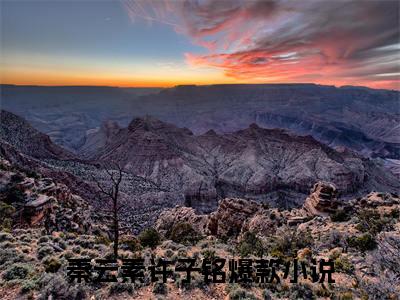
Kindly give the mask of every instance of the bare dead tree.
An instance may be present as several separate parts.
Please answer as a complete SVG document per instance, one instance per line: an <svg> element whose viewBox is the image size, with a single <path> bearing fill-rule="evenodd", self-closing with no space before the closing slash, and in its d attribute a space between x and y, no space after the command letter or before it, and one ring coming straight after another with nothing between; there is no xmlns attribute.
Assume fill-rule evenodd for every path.
<svg viewBox="0 0 400 300"><path fill-rule="evenodd" d="M120 186L123 176L123 170L121 166L117 163L112 163L110 167L105 166L104 169L109 177L111 184L107 186L100 183L98 179L93 176L92 175L92 179L96 184L99 190L111 203L111 217L113 225L114 239L113 251L115 259L119 258L118 257L119 235L119 211L121 210L122 206L119 205L119 198Z"/></svg>

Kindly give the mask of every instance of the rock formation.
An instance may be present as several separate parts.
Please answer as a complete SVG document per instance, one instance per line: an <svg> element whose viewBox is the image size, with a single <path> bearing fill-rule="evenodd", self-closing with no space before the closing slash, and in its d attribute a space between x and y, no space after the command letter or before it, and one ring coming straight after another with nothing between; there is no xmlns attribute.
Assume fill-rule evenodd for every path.
<svg viewBox="0 0 400 300"><path fill-rule="evenodd" d="M198 232L204 234L207 230L207 215L201 215L197 214L193 208L187 207L178 206L168 210L164 210L160 215L155 224L155 228L162 234L165 236L171 229L175 225L181 223L188 223Z"/></svg>
<svg viewBox="0 0 400 300"><path fill-rule="evenodd" d="M218 209L214 212L209 215L209 218L207 228L210 234L220 237L233 237L238 235L241 231L244 222L248 219L255 215L256 212L260 210L261 207L262 206L253 201L248 201L241 199L224 199L219 202Z"/></svg>
<svg viewBox="0 0 400 300"><path fill-rule="evenodd" d="M338 208L339 204L337 200L337 190L334 184L325 182L317 182L311 190L311 193L309 197L307 197L303 206L304 209L309 216L321 215L325 216L333 212Z"/></svg>
<svg viewBox="0 0 400 300"><path fill-rule="evenodd" d="M41 159L49 158L68 159L74 158L73 154L58 146L53 143L48 136L36 130L26 121L22 118L4 110L0 110L0 139L8 142L18 150L24 154Z"/></svg>
<svg viewBox="0 0 400 300"><path fill-rule="evenodd" d="M150 117L134 119L128 127L118 130L117 134L109 138L105 147L91 154L90 159L94 161L115 161L121 164L127 172L155 182L161 188L183 194L187 205L207 213L216 209L218 200L228 197L235 197L251 199L287 208L301 205L313 184L321 180L332 182L342 194L353 194L361 190L370 190L375 187L392 192L399 184L395 178L379 166L349 151L338 152L318 142L309 136L297 136L282 130L261 128L255 124L246 129L228 134L217 134L213 132L197 136L187 129L177 127Z"/></svg>

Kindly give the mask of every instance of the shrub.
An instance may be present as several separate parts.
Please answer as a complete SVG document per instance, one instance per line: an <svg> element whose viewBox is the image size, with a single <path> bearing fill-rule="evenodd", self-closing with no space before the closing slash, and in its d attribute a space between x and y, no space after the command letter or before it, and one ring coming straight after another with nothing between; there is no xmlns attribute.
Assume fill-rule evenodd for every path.
<svg viewBox="0 0 400 300"><path fill-rule="evenodd" d="M163 294L163 295L167 294L167 288L166 284L165 284L161 282L156 282L153 287L153 290L152 290L154 294Z"/></svg>
<svg viewBox="0 0 400 300"><path fill-rule="evenodd" d="M95 244L102 244L108 246L110 245L111 241L110 239L104 236L96 236L95 239Z"/></svg>
<svg viewBox="0 0 400 300"><path fill-rule="evenodd" d="M166 249L164 252L164 256L168 258L170 258L174 255L174 251L173 251L170 249Z"/></svg>
<svg viewBox="0 0 400 300"><path fill-rule="evenodd" d="M112 295L116 295L121 294L125 292L129 294L132 294L134 291L133 284L131 283L127 283L117 282L119 283L114 283L110 286L109 290L109 294Z"/></svg>
<svg viewBox="0 0 400 300"><path fill-rule="evenodd" d="M24 178L21 174L17 173L15 174L13 174L10 179L11 182L14 183L19 183L23 181L24 179Z"/></svg>
<svg viewBox="0 0 400 300"><path fill-rule="evenodd" d="M50 255L54 254L54 250L53 247L46 245L42 247L37 251L37 255L38 259L42 259L47 256Z"/></svg>
<svg viewBox="0 0 400 300"><path fill-rule="evenodd" d="M202 275L196 272L191 274L191 279L190 283L186 282L183 282L182 278L179 277L175 279L176 286L183 289L188 290L194 289L197 288L204 289L207 285L204 281L204 279ZM186 275L184 275L184 279L186 279Z"/></svg>
<svg viewBox="0 0 400 300"><path fill-rule="evenodd" d="M344 222L350 220L351 216L344 210L343 209L339 209L335 211L330 217L333 222Z"/></svg>
<svg viewBox="0 0 400 300"><path fill-rule="evenodd" d="M81 247L77 245L78 246L73 246L72 249L72 253L73 251L76 255L77 254L81 253L82 249Z"/></svg>
<svg viewBox="0 0 400 300"><path fill-rule="evenodd" d="M180 248L177 253L178 258L186 258L188 255L187 249L185 248Z"/></svg>
<svg viewBox="0 0 400 300"><path fill-rule="evenodd" d="M142 246L147 247L155 248L160 242L161 239L159 233L153 228L148 228L141 232L139 236L139 240Z"/></svg>
<svg viewBox="0 0 400 300"><path fill-rule="evenodd" d="M337 295L337 298L341 300L351 300L353 299L353 295L351 291L347 292L342 292Z"/></svg>
<svg viewBox="0 0 400 300"><path fill-rule="evenodd" d="M245 232L242 239L241 240L237 247L241 257L245 257L251 254L254 254L258 256L258 257L262 257L265 251L262 241L257 237L255 233L249 232Z"/></svg>
<svg viewBox="0 0 400 300"><path fill-rule="evenodd" d="M341 232L334 229L330 231L328 236L327 239L327 246L328 244L331 248L340 247L345 247L346 245L345 240L346 242L346 239L345 234L341 233Z"/></svg>
<svg viewBox="0 0 400 300"><path fill-rule="evenodd" d="M261 299L266 300L272 300L271 293L268 289L265 289L262 294L263 298Z"/></svg>
<svg viewBox="0 0 400 300"><path fill-rule="evenodd" d="M164 249L170 249L174 251L180 249L178 248L182 247L182 245L174 242L170 240L167 240L163 242L161 247Z"/></svg>
<svg viewBox="0 0 400 300"><path fill-rule="evenodd" d="M43 236L38 239L38 243L40 244L44 243L48 243L49 241L49 236L45 235L47 236Z"/></svg>
<svg viewBox="0 0 400 300"><path fill-rule="evenodd" d="M32 237L28 234L24 234L19 237L19 238L21 242L31 243L32 241Z"/></svg>
<svg viewBox="0 0 400 300"><path fill-rule="evenodd" d="M252 294L252 293L245 290L246 289L238 288L234 288L230 291L229 295L229 299L232 300L257 300L257 297Z"/></svg>
<svg viewBox="0 0 400 300"><path fill-rule="evenodd" d="M32 272L32 268L28 265L27 264L17 263L8 268L3 275L3 280L4 278L7 282L8 281L16 279L24 279Z"/></svg>
<svg viewBox="0 0 400 300"><path fill-rule="evenodd" d="M15 246L12 242L6 241L7 242L0 243L0 248L4 249L11 248L15 248Z"/></svg>
<svg viewBox="0 0 400 300"><path fill-rule="evenodd" d="M368 250L373 250L376 246L377 244L374 237L369 233L366 233L358 237L352 237L348 238L348 243L350 247L352 247L356 248L361 251L364 252Z"/></svg>
<svg viewBox="0 0 400 300"><path fill-rule="evenodd" d="M40 174L38 174L35 170L29 169L25 169L23 170L27 177L34 178L34 179L38 179L40 178Z"/></svg>
<svg viewBox="0 0 400 300"><path fill-rule="evenodd" d="M173 226L169 234L167 234L167 238L171 239L173 241L178 243L191 244L193 245L199 241L201 237L193 228L189 223L178 223Z"/></svg>
<svg viewBox="0 0 400 300"><path fill-rule="evenodd" d="M11 218L3 218L0 222L0 230L8 231L9 232L11 231L13 222Z"/></svg>
<svg viewBox="0 0 400 300"><path fill-rule="evenodd" d="M344 273L348 274L352 274L353 273L355 269L347 257L339 257L334 260L335 271Z"/></svg>
<svg viewBox="0 0 400 300"><path fill-rule="evenodd" d="M33 290L37 289L38 285L38 284L37 280L31 280L27 279L29 280L24 280L23 285L22 283L20 292L23 294L25 294Z"/></svg>
<svg viewBox="0 0 400 300"><path fill-rule="evenodd" d="M206 249L201 252L202 256L203 254L203 259L206 260L213 261L216 257L216 252L214 250L210 249Z"/></svg>
<svg viewBox="0 0 400 300"><path fill-rule="evenodd" d="M74 243L77 245L79 245L84 248L93 248L95 241L92 236L86 235L82 235L75 239Z"/></svg>
<svg viewBox="0 0 400 300"><path fill-rule="evenodd" d="M12 206L4 202L0 201L0 216L2 216L1 220L0 221L0 230L3 230L10 231L12 227L12 219L13 215L15 212L15 208Z"/></svg>
<svg viewBox="0 0 400 300"><path fill-rule="evenodd" d="M86 250L82 250L80 254L81 257L85 257L88 258L93 259L98 257L98 252L93 250L85 249Z"/></svg>
<svg viewBox="0 0 400 300"><path fill-rule="evenodd" d="M68 250L62 253L62 257L66 259L69 259L74 257L74 253L71 251Z"/></svg>
<svg viewBox="0 0 400 300"><path fill-rule="evenodd" d="M10 233L0 232L0 242L11 241L15 240L14 239L14 238Z"/></svg>
<svg viewBox="0 0 400 300"><path fill-rule="evenodd" d="M315 297L313 291L309 285L303 284L299 283L301 284L296 284L291 286L289 291L290 295L290 299L315 299Z"/></svg>
<svg viewBox="0 0 400 300"><path fill-rule="evenodd" d="M48 258L44 259L43 263L45 267L45 271L49 273L55 273L60 269L61 265L61 263L57 258L53 257L46 257Z"/></svg>
<svg viewBox="0 0 400 300"><path fill-rule="evenodd" d="M396 219L400 218L400 212L399 208L394 208L394 210L393 208L389 214L389 217Z"/></svg>
<svg viewBox="0 0 400 300"><path fill-rule="evenodd" d="M363 232L368 232L372 234L373 235L375 235L383 230L389 225L390 221L388 218L382 218L380 214L377 211L369 209L364 209L359 212L358 216L359 222L356 227L359 230Z"/></svg>
<svg viewBox="0 0 400 300"><path fill-rule="evenodd" d="M15 203L21 203L25 202L25 194L18 188L14 186L10 186L12 187L9 187L5 194L6 194L6 201L8 204Z"/></svg>
<svg viewBox="0 0 400 300"><path fill-rule="evenodd" d="M314 243L313 239L309 231L303 232L305 231L294 231L288 228L285 228L278 232L274 240L272 241L271 246L270 254L279 258L283 259L288 256L293 256L293 257L297 256L297 251L306 247L311 249Z"/></svg>
<svg viewBox="0 0 400 300"><path fill-rule="evenodd" d="M120 245L121 249L126 250L128 250L134 252L140 250L141 248L140 242L135 238L131 237L132 238L127 238L123 239L120 241Z"/></svg>
<svg viewBox="0 0 400 300"><path fill-rule="evenodd" d="M40 300L55 299L67 299L76 300L85 298L85 292L83 289L82 285L78 285L74 286L68 284L68 283L63 276L56 274L49 274L45 273L40 279L39 283L41 288L40 295L38 299Z"/></svg>
<svg viewBox="0 0 400 300"><path fill-rule="evenodd" d="M24 256L20 254L14 249L0 249L0 266L3 266L15 263L24 261Z"/></svg>

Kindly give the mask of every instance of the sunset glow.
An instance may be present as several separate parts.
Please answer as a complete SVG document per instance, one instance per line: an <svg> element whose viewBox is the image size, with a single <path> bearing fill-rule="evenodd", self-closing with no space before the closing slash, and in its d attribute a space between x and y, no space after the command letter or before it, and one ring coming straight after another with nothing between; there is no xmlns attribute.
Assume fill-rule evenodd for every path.
<svg viewBox="0 0 400 300"><path fill-rule="evenodd" d="M360 85L378 88L400 89L399 1L393 1L279 1L170 1L127 0L119 1L2 1L1 68L1 82L9 84L60 85L156 86L167 87L182 84L252 83L278 83L309 82L333 85Z"/></svg>

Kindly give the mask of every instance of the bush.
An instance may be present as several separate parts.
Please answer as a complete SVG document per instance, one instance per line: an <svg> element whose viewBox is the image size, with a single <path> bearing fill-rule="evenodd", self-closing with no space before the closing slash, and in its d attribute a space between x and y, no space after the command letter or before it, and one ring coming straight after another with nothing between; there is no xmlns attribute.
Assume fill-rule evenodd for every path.
<svg viewBox="0 0 400 300"><path fill-rule="evenodd" d="M53 257L47 257L43 262L43 263L45 267L45 271L49 273L55 273L60 269L61 265L61 263L57 258Z"/></svg>
<svg viewBox="0 0 400 300"><path fill-rule="evenodd" d="M382 218L380 214L377 211L368 209L364 209L359 212L358 216L359 220L359 224L357 224L356 228L361 231L364 232L368 232L374 235L382 231L389 225L390 221L390 219L386 218Z"/></svg>
<svg viewBox="0 0 400 300"><path fill-rule="evenodd" d="M10 186L5 193L6 197L6 203L10 204L13 203L24 203L25 201L25 194L18 188L14 186Z"/></svg>
<svg viewBox="0 0 400 300"><path fill-rule="evenodd" d="M288 228L285 228L278 232L274 240L272 241L270 254L279 258L285 259L289 256L292 257L296 257L298 250L302 249L306 247L312 249L314 241L309 231L304 232L304 231L297 232L292 230Z"/></svg>
<svg viewBox="0 0 400 300"><path fill-rule="evenodd" d="M139 236L139 240L142 246L147 247L155 248L160 242L161 239L159 233L153 228L148 228L141 232Z"/></svg>
<svg viewBox="0 0 400 300"><path fill-rule="evenodd" d="M9 232L11 231L13 222L11 218L3 218L0 222L0 230L8 231Z"/></svg>
<svg viewBox="0 0 400 300"><path fill-rule="evenodd" d="M167 288L166 284L165 284L161 282L156 282L153 287L153 290L152 290L154 294L163 294L163 295L167 294Z"/></svg>
<svg viewBox="0 0 400 300"><path fill-rule="evenodd" d="M0 232L0 242L10 241L14 241L14 237L9 233L4 232Z"/></svg>
<svg viewBox="0 0 400 300"><path fill-rule="evenodd" d="M348 243L350 247L352 247L356 248L361 251L364 252L368 250L373 250L376 246L377 244L374 237L369 233L366 233L358 237L352 237L348 238Z"/></svg>
<svg viewBox="0 0 400 300"><path fill-rule="evenodd" d="M82 235L77 238L76 238L74 242L75 244L80 246L84 248L93 248L95 241L95 240L92 236L86 235Z"/></svg>
<svg viewBox="0 0 400 300"><path fill-rule="evenodd" d="M189 244L193 245L199 241L201 237L193 228L189 223L178 223L173 226L169 234L167 234L167 238L171 239L173 241L178 243Z"/></svg>
<svg viewBox="0 0 400 300"><path fill-rule="evenodd" d="M40 178L40 174L35 171L36 170L29 169L25 169L23 170L27 177L34 178L34 179L38 179Z"/></svg>
<svg viewBox="0 0 400 300"><path fill-rule="evenodd" d="M82 285L78 285L74 286L68 284L68 283L63 276L56 274L49 274L45 273L40 280L41 294L40 292L39 300L56 299L67 299L76 300L85 298L85 292L83 289Z"/></svg>
<svg viewBox="0 0 400 300"><path fill-rule="evenodd" d="M265 251L262 241L257 237L255 233L249 232L245 232L242 239L241 240L237 247L241 257L245 257L251 254L254 254L259 257L262 257Z"/></svg>
<svg viewBox="0 0 400 300"><path fill-rule="evenodd" d="M206 260L213 261L216 257L216 252L214 250L210 249L206 249L200 253L203 255L203 259Z"/></svg>
<svg viewBox="0 0 400 300"><path fill-rule="evenodd" d="M40 260L47 256L54 254L54 250L53 247L46 245L42 247L37 251L37 256Z"/></svg>
<svg viewBox="0 0 400 300"><path fill-rule="evenodd" d="M299 283L301 284L296 284L291 286L289 291L290 297L290 299L315 299L315 297L313 291L309 285L303 284Z"/></svg>
<svg viewBox="0 0 400 300"><path fill-rule="evenodd" d="M24 179L24 178L21 174L17 173L15 174L13 174L10 179L11 182L14 183L19 183L23 181Z"/></svg>
<svg viewBox="0 0 400 300"><path fill-rule="evenodd" d="M170 258L174 255L174 251L173 251L170 249L166 249L164 252L164 256L168 258Z"/></svg>
<svg viewBox="0 0 400 300"><path fill-rule="evenodd" d="M14 249L0 249L0 266L3 266L15 263L24 261L24 256L23 256L20 254Z"/></svg>
<svg viewBox="0 0 400 300"><path fill-rule="evenodd" d="M7 282L8 281L16 279L24 279L32 272L32 268L29 265L25 264L18 263L13 265L9 268L7 269L3 275L3 280L4 278Z"/></svg>
<svg viewBox="0 0 400 300"><path fill-rule="evenodd" d="M98 258L99 254L97 251L93 250L86 249L81 251L80 256L84 258L88 258L93 259Z"/></svg>
<svg viewBox="0 0 400 300"><path fill-rule="evenodd" d="M331 216L330 215L331 221L336 222L344 222L350 220L351 217L345 210L341 209L337 209Z"/></svg>
<svg viewBox="0 0 400 300"><path fill-rule="evenodd" d="M33 290L37 289L38 285L38 284L37 280L24 280L23 284L21 286L21 290L19 291L23 294L25 294Z"/></svg>
<svg viewBox="0 0 400 300"><path fill-rule="evenodd" d="M82 250L82 248L81 247L77 245L78 246L73 246L72 248L72 252L74 252L76 254L80 254Z"/></svg>
<svg viewBox="0 0 400 300"><path fill-rule="evenodd" d="M347 257L339 257L334 260L335 271L348 274L352 274L353 273L355 269L354 267L348 259Z"/></svg>
<svg viewBox="0 0 400 300"><path fill-rule="evenodd" d="M43 236L38 239L38 243L41 244L50 242L49 241L49 236L45 235L47 236Z"/></svg>
<svg viewBox="0 0 400 300"><path fill-rule="evenodd" d="M0 243L0 248L4 249L11 248L15 248L15 245L11 242L7 241L7 242Z"/></svg>
<svg viewBox="0 0 400 300"><path fill-rule="evenodd" d="M62 257L66 259L69 259L74 257L74 253L72 251L68 250L62 253Z"/></svg>
<svg viewBox="0 0 400 300"><path fill-rule="evenodd" d="M257 300L257 297L252 294L252 293L245 290L246 289L238 288L234 288L230 291L229 295L229 299L232 300Z"/></svg>
<svg viewBox="0 0 400 300"><path fill-rule="evenodd" d="M0 216L2 216L1 220L0 221L0 230L3 230L10 231L12 227L12 219L13 215L15 212L15 208L12 206L4 202L0 201Z"/></svg>
<svg viewBox="0 0 400 300"><path fill-rule="evenodd" d="M161 246L164 249L170 249L174 251L179 249L179 248L183 246L183 245L176 243L170 240L167 240L163 242Z"/></svg>
<svg viewBox="0 0 400 300"><path fill-rule="evenodd" d="M32 237L28 234L24 234L20 236L19 237L19 238L21 242L25 242L30 244L32 241Z"/></svg>
<svg viewBox="0 0 400 300"><path fill-rule="evenodd" d="M338 294L337 298L341 300L351 300L353 299L353 295L351 291L347 292L342 292Z"/></svg>
<svg viewBox="0 0 400 300"><path fill-rule="evenodd" d="M140 242L135 238L131 237L133 238L127 238L123 239L120 241L120 245L121 249L126 250L128 250L134 252L140 250L141 248Z"/></svg>
<svg viewBox="0 0 400 300"><path fill-rule="evenodd" d="M108 246L110 245L111 241L110 239L104 236L96 236L95 239L95 244L102 244Z"/></svg>
<svg viewBox="0 0 400 300"><path fill-rule="evenodd" d="M109 293L111 295L116 295L121 294L125 292L129 294L132 294L134 291L133 284L131 283L125 283L117 282L119 283L114 283L110 286Z"/></svg>
<svg viewBox="0 0 400 300"><path fill-rule="evenodd" d="M204 279L202 275L196 272L195 272L191 274L191 283L183 282L181 277L176 278L175 281L176 286L185 290L191 290L197 288L204 289L207 285L204 281ZM186 279L186 275L184 275L184 279Z"/></svg>
<svg viewBox="0 0 400 300"><path fill-rule="evenodd" d="M400 217L400 212L399 208L394 208L394 210L393 208L389 214L389 217L396 219L399 219Z"/></svg>

